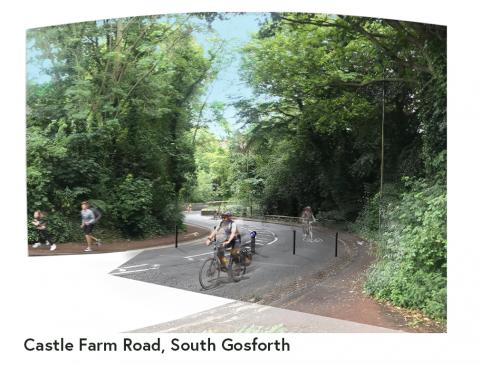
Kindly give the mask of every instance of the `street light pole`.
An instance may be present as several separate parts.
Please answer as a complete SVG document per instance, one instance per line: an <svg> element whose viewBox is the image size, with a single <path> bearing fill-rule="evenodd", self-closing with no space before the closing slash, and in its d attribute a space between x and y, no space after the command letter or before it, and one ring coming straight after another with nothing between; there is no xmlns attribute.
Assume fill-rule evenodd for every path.
<svg viewBox="0 0 480 365"><path fill-rule="evenodd" d="M250 214L250 218L252 215L252 208L251 191L251 184L249 178L249 151L247 148L247 178L249 182L248 187L249 200Z"/></svg>
<svg viewBox="0 0 480 365"><path fill-rule="evenodd" d="M381 134L381 157L380 178L380 182L379 203L379 232L381 229L382 209L383 191L384 169L384 133L385 111L385 69L382 61L382 79L383 77L382 84L382 111Z"/></svg>

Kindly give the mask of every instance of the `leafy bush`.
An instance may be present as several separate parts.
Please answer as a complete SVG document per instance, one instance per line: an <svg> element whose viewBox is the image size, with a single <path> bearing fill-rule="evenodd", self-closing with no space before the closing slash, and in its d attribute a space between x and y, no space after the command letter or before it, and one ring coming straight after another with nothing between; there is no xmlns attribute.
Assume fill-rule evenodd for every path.
<svg viewBox="0 0 480 365"><path fill-rule="evenodd" d="M375 265L371 268L366 285L367 292L377 298L387 300L399 306L420 309L433 318L438 319L446 319L446 284L447 280L446 237L446 187L440 183L429 184L426 180L409 181L405 180L408 191L402 194L400 202L395 206L389 206L385 216L384 230L378 240L379 256Z"/></svg>
<svg viewBox="0 0 480 365"><path fill-rule="evenodd" d="M117 222L121 230L125 235L132 236L143 236L152 232L156 224L155 219L151 212L153 197L152 182L146 179L135 179L130 173L116 189L115 201L112 207L112 213L113 217Z"/></svg>
<svg viewBox="0 0 480 365"><path fill-rule="evenodd" d="M375 241L378 239L379 223L379 216L380 202L382 205L382 220L386 212L392 207L397 205L400 199L399 193L400 189L397 185L391 184L385 184L382 198L380 198L380 194L378 193L371 197L365 199L365 203L352 228L354 230L365 237Z"/></svg>

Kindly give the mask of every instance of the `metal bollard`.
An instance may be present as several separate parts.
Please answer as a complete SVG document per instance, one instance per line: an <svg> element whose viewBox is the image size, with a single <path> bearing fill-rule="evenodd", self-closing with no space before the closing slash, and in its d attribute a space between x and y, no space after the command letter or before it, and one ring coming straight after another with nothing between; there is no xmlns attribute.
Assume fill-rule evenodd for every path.
<svg viewBox="0 0 480 365"><path fill-rule="evenodd" d="M296 230L293 230L293 255L295 255L296 243Z"/></svg>
<svg viewBox="0 0 480 365"><path fill-rule="evenodd" d="M178 248L178 227L179 226L175 225L175 248Z"/></svg>
<svg viewBox="0 0 480 365"><path fill-rule="evenodd" d="M256 239L256 231L252 231L250 234L250 238L251 238L250 243L251 251L253 255L255 253Z"/></svg>
<svg viewBox="0 0 480 365"><path fill-rule="evenodd" d="M335 239L335 257L339 256L338 255L338 232L336 232Z"/></svg>

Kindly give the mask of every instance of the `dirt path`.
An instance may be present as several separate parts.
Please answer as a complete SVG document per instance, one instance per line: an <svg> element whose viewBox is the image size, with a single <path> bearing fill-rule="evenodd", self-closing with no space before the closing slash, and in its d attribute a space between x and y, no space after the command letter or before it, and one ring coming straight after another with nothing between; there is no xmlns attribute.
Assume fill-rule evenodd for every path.
<svg viewBox="0 0 480 365"><path fill-rule="evenodd" d="M175 234L164 235L144 240L131 240L121 239L104 242L98 247L94 243L92 246L92 252L87 253L83 252L86 246L86 242L73 242L57 244L57 248L54 252L50 251L48 246L42 245L41 247L34 249L30 244L28 247L28 252L29 256L59 255L76 254L108 253L149 248L175 244ZM210 233L208 230L196 226L188 225L186 232L179 232L178 237L178 242L181 243L186 242L205 237Z"/></svg>

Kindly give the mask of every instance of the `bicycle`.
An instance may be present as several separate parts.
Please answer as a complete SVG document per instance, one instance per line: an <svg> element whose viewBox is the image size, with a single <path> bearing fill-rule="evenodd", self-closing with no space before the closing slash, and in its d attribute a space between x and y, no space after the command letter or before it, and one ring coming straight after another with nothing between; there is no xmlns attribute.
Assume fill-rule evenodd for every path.
<svg viewBox="0 0 480 365"><path fill-rule="evenodd" d="M304 241L308 236L309 241L313 241L313 234L312 225L312 221L303 218L302 226L303 230L303 237Z"/></svg>
<svg viewBox="0 0 480 365"><path fill-rule="evenodd" d="M226 271L231 279L235 282L240 281L242 276L246 273L246 266L251 262L251 255L248 251L248 247L241 248L237 259L230 253L227 267L223 266L217 254L218 252L219 244L215 239L213 242L213 256L205 260L199 272L199 282L203 289L207 290L213 288L218 284L221 271Z"/></svg>

